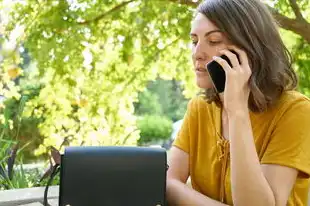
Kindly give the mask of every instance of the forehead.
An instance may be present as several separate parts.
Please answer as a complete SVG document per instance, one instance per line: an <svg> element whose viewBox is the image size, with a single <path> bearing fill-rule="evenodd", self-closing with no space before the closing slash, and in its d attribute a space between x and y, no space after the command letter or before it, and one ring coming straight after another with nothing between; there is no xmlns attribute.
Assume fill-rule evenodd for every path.
<svg viewBox="0 0 310 206"><path fill-rule="evenodd" d="M193 20L191 26L191 33L205 33L214 30L218 30L218 27L213 24L206 16L200 13L198 13Z"/></svg>

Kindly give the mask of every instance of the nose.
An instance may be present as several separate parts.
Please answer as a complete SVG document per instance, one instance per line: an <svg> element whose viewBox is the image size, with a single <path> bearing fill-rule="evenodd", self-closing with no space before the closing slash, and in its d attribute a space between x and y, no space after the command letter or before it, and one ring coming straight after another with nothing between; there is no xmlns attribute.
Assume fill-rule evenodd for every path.
<svg viewBox="0 0 310 206"><path fill-rule="evenodd" d="M207 55L206 51L207 51L206 45L205 45L199 41L195 46L193 50L193 57L197 62L197 60L201 60L202 61L207 59Z"/></svg>

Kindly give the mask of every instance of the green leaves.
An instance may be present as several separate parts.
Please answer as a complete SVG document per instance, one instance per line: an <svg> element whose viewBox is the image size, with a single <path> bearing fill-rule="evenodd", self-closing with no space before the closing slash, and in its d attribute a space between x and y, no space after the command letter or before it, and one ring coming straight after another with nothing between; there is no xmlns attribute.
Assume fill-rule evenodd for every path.
<svg viewBox="0 0 310 206"><path fill-rule="evenodd" d="M189 40L190 24L193 14L193 8L189 5L170 0L115 0L51 1L37 0L35 4L31 0L19 1L12 7L1 42L9 41L13 36L16 25L21 26L23 32L15 38L15 46L0 64L0 95L4 95L8 98L20 98L19 93L29 86L43 86L37 94L26 103L24 118L35 118L44 140L34 153L38 155L45 153L48 146L53 146L58 149L62 149L65 145L114 145L123 144L134 145L139 137L139 131L136 125L133 103L137 101L139 92L145 88L148 82L160 77L164 79L181 81L184 95L188 98L196 94L197 90L194 79L190 57ZM294 51L298 69L301 79L301 90L306 92L310 86L307 82L309 76L305 69L308 65L306 53L307 49L299 49L298 37L292 38L288 35L287 40ZM274 3L279 12L290 17L294 16L293 10L289 6L288 1L279 0ZM22 64L18 49L23 44L31 59L31 64L27 67ZM307 0L298 3L306 19L310 17L306 9L309 4ZM20 68L21 73L14 78L10 77L9 72L11 68ZM303 47L308 47L305 41Z"/></svg>
<svg viewBox="0 0 310 206"><path fill-rule="evenodd" d="M140 145L147 144L153 141L163 140L167 140L170 136L172 132L172 123L169 119L162 116L150 115L145 115L147 116L140 117L140 118L137 123L138 127L141 131L141 137L138 142Z"/></svg>

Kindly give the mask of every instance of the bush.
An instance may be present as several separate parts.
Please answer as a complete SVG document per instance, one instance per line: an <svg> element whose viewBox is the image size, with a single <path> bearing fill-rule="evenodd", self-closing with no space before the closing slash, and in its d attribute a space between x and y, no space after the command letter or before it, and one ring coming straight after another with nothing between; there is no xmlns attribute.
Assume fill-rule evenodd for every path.
<svg viewBox="0 0 310 206"><path fill-rule="evenodd" d="M6 140L2 138L2 135L0 135L0 191L2 190L15 189L37 187L41 187L46 186L49 176L48 176L40 181L43 173L43 168L35 167L37 168L24 168L24 160L23 156L24 150L27 146L27 144L20 148L18 142L10 140ZM53 180L50 185L59 185L60 178L58 174Z"/></svg>
<svg viewBox="0 0 310 206"><path fill-rule="evenodd" d="M157 79L156 81L152 81L148 83L147 89L142 92L138 94L138 102L135 103L135 115L160 115L169 117L172 121L176 121L183 118L189 100L183 96L183 88L180 82L175 80L171 80Z"/></svg>
<svg viewBox="0 0 310 206"><path fill-rule="evenodd" d="M168 118L163 116L153 115L148 115L138 118L137 125L137 126L140 131L140 138L138 141L138 145L143 145L147 144L151 142L169 139L172 132L172 121Z"/></svg>
<svg viewBox="0 0 310 206"><path fill-rule="evenodd" d="M19 148L19 144L16 142L10 140L6 140L2 139L1 134L0 139L0 190L9 189L26 188L31 186L34 184L35 176L34 172L30 173L26 173L23 167L23 158L21 154L23 148Z"/></svg>
<svg viewBox="0 0 310 206"><path fill-rule="evenodd" d="M0 120L0 130L2 138L9 141L14 141L18 142L19 146L28 145L23 151L24 163L28 163L37 158L33 152L43 142L43 138L39 130L39 125L43 120L43 118L38 118L33 114L27 117L23 115L27 103L38 95L41 89L41 85L28 86L21 89L21 98L17 100L13 98L7 99L4 102L5 107L0 109L0 117L2 113L4 118L2 122Z"/></svg>

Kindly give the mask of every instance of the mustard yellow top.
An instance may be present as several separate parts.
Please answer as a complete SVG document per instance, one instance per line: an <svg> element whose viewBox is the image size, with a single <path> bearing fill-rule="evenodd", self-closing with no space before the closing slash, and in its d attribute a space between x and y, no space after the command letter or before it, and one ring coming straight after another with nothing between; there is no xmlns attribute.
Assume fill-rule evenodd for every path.
<svg viewBox="0 0 310 206"><path fill-rule="evenodd" d="M307 205L309 186L310 164L310 100L300 93L293 91L289 91L284 93L276 105L264 112L259 114L250 112L250 116L255 144L261 164L277 164L295 168L300 171L296 182L291 193L288 204L290 206L296 206ZM173 145L181 149L189 154L190 175L193 188L203 194L211 198L227 204L232 205L230 174L229 141L225 139L221 136L221 108L217 107L214 103L209 104L200 97L195 97L189 103L182 127Z"/></svg>

